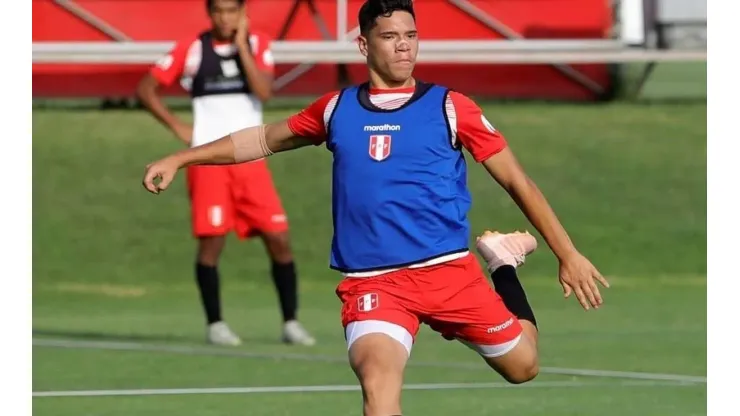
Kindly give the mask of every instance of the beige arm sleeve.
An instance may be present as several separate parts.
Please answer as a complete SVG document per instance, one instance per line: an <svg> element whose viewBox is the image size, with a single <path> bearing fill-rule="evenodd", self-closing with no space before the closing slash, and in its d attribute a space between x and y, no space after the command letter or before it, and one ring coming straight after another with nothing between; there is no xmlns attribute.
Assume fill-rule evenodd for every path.
<svg viewBox="0 0 740 416"><path fill-rule="evenodd" d="M235 132L230 135L234 148L234 158L236 163L251 161L261 159L274 154L267 145L266 138L266 125L259 125L261 126L243 129Z"/></svg>

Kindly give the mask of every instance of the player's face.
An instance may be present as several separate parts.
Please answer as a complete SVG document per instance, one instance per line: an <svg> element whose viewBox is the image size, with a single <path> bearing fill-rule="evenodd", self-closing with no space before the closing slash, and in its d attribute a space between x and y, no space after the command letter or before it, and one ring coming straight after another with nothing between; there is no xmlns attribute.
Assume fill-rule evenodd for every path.
<svg viewBox="0 0 740 416"><path fill-rule="evenodd" d="M377 17L377 25L368 33L367 37L361 36L359 40L360 51L368 58L368 66L385 80L395 83L402 83L410 78L417 58L418 48L417 30L412 15L403 11L394 11L390 17Z"/></svg>
<svg viewBox="0 0 740 416"><path fill-rule="evenodd" d="M244 15L245 11L236 0L215 0L209 11L209 14L216 37L222 40L231 39L236 33L238 27L239 19Z"/></svg>

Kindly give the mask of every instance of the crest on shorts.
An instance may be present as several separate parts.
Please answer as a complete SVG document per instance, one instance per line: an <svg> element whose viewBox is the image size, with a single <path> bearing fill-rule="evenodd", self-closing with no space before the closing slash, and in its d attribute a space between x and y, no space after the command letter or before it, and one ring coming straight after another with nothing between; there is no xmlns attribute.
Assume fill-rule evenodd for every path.
<svg viewBox="0 0 740 416"><path fill-rule="evenodd" d="M391 150L391 135L371 135L369 142L369 154L371 158L377 161L382 161L389 157Z"/></svg>
<svg viewBox="0 0 740 416"><path fill-rule="evenodd" d="M368 312L377 308L379 304L379 299L377 293L368 293L358 298L358 310L361 312Z"/></svg>
<svg viewBox="0 0 740 416"><path fill-rule="evenodd" d="M220 227L223 223L223 211L221 206L215 205L217 206L211 206L208 211L208 216L210 224L214 227Z"/></svg>

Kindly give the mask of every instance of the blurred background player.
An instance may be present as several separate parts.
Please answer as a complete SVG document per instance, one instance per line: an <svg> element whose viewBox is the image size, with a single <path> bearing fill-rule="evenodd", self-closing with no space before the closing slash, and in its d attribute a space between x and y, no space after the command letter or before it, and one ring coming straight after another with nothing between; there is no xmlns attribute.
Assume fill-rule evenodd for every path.
<svg viewBox="0 0 740 416"><path fill-rule="evenodd" d="M178 42L172 51L160 60L139 84L138 96L145 107L187 146L198 146L240 129L263 124L262 103L270 98L272 90L273 64L268 37L250 28L245 8L245 0L205 0L212 27L194 37ZM254 162L230 166L191 166L187 172L188 191L190 196L193 233L198 240L196 278L208 325L207 341L222 345L239 345L241 340L222 319L218 262L228 233L233 230L241 238L261 235L272 263L272 275L280 302L284 324L282 334L284 342L312 346L316 341L296 319L297 303L297 275L289 240L287 219L265 160ZM177 118L157 95L158 85L170 86L178 79L191 96L195 122L192 126Z"/></svg>

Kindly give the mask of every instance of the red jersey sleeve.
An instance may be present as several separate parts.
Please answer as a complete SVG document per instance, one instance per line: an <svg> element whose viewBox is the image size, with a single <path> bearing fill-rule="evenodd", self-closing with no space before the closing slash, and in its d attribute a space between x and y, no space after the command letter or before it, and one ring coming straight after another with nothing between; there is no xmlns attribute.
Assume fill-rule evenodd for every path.
<svg viewBox="0 0 740 416"><path fill-rule="evenodd" d="M452 102L456 119L456 135L457 139L471 154L476 161L480 163L498 153L507 147L507 142L503 135L488 121L480 108L473 100L462 94L452 91L448 95Z"/></svg>
<svg viewBox="0 0 740 416"><path fill-rule="evenodd" d="M249 38L251 50L258 68L262 71L270 74L274 74L274 60L271 49L271 45L272 39L266 34L259 32L251 33Z"/></svg>
<svg viewBox="0 0 740 416"><path fill-rule="evenodd" d="M332 92L322 96L300 112L292 116L288 120L288 125L294 135L311 139L317 146L326 141L327 133L326 124L331 114L334 110L338 97L339 92Z"/></svg>
<svg viewBox="0 0 740 416"><path fill-rule="evenodd" d="M170 86L183 75L188 51L193 43L194 39L188 39L184 41L177 42L174 48L166 55L159 59L150 71L151 75L157 80L159 84L166 86Z"/></svg>

